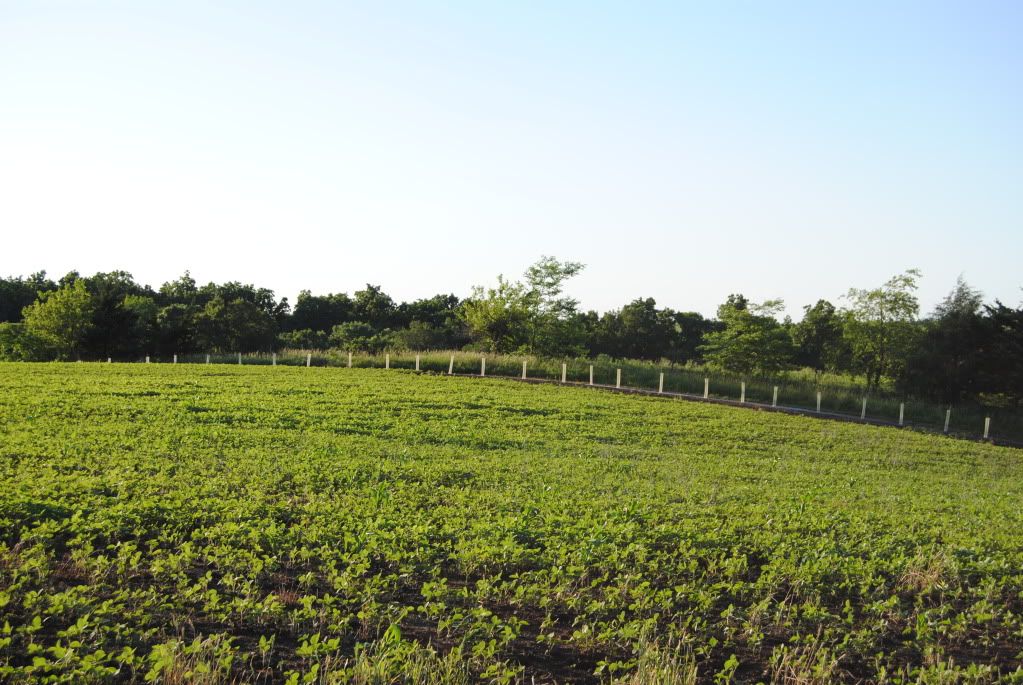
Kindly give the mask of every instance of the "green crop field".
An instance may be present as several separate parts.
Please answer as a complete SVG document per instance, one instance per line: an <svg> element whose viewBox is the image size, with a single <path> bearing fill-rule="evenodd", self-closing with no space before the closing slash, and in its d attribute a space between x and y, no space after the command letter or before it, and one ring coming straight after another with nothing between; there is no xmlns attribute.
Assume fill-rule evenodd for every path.
<svg viewBox="0 0 1023 685"><path fill-rule="evenodd" d="M400 370L210 365L0 364L0 682L312 683L432 683L1023 682L1023 451L911 432L659 398L623 396L589 389L429 375Z"/></svg>

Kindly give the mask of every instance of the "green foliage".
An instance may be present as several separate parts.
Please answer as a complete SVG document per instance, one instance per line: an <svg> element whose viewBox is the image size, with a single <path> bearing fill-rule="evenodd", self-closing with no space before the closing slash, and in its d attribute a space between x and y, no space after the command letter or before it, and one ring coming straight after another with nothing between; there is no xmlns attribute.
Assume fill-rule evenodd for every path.
<svg viewBox="0 0 1023 685"><path fill-rule="evenodd" d="M269 350L273 348L276 338L276 324L271 315L256 303L239 297L232 300L226 300L223 294L216 294L196 316L196 335L199 348L219 352L226 352L242 350Z"/></svg>
<svg viewBox="0 0 1023 685"><path fill-rule="evenodd" d="M352 313L354 320L365 322L377 330L382 330L392 325L396 310L396 306L392 298L382 291L381 287L368 284L364 290L356 291L353 302Z"/></svg>
<svg viewBox="0 0 1023 685"><path fill-rule="evenodd" d="M919 335L920 340L909 353L906 371L903 376L901 385L911 392L932 397L950 405L958 404L971 395L976 393L983 378L983 358L974 353L987 347L988 342L999 337L981 314L982 296L960 277L955 287L936 309L932 317L923 322L923 328ZM1008 355L1000 365L1011 366L1003 363L1012 357Z"/></svg>
<svg viewBox="0 0 1023 685"><path fill-rule="evenodd" d="M278 348L293 349L316 350L324 350L331 346L329 332L325 332L318 330L302 329L283 332L278 335L277 344Z"/></svg>
<svg viewBox="0 0 1023 685"><path fill-rule="evenodd" d="M0 361L41 361L46 359L48 354L48 347L47 342L31 332L24 324L16 323L0 323Z"/></svg>
<svg viewBox="0 0 1023 685"><path fill-rule="evenodd" d="M57 289L57 285L47 277L44 270L31 275L27 278L19 277L0 278L0 323L16 323L22 321L22 310L36 300L40 292L51 291Z"/></svg>
<svg viewBox="0 0 1023 685"><path fill-rule="evenodd" d="M836 371L847 368L849 352L843 333L844 328L843 319L832 303L820 299L814 306L804 306L804 315L800 322L792 327L791 333L794 346L796 363L812 369L819 375L826 371Z"/></svg>
<svg viewBox="0 0 1023 685"><path fill-rule="evenodd" d="M339 349L347 351L356 351L379 352L389 347L392 342L389 329L379 332L371 325L365 322L355 321L334 326L329 337L330 344Z"/></svg>
<svg viewBox="0 0 1023 685"><path fill-rule="evenodd" d="M288 325L293 330L307 330L328 333L336 325L351 320L353 313L353 303L347 294L343 293L319 296L313 295L309 290L303 290L299 295Z"/></svg>
<svg viewBox="0 0 1023 685"><path fill-rule="evenodd" d="M845 311L846 319L844 330L856 366L866 377L870 387L878 387L883 375L895 378L901 377L905 369L905 362L917 339L918 329L913 325L919 310L918 301L914 293L918 287L916 282L921 276L919 270L911 269L891 278L880 287L868 290L851 288L846 296L850 303Z"/></svg>
<svg viewBox="0 0 1023 685"><path fill-rule="evenodd" d="M723 323L724 329L705 334L702 350L707 363L735 372L760 375L776 373L791 363L792 349L789 335L775 317L781 310L784 303L780 300L768 300L761 304L750 303L741 295L733 295L718 309L718 318Z"/></svg>
<svg viewBox="0 0 1023 685"><path fill-rule="evenodd" d="M59 359L69 359L77 357L86 335L92 327L93 302L83 280L76 280L58 290L40 293L40 299L23 310L23 317L26 331L38 340Z"/></svg>
<svg viewBox="0 0 1023 685"><path fill-rule="evenodd" d="M412 321L408 327L396 332L392 337L394 345L399 348L414 350L442 349L447 339L445 332L428 323L421 321Z"/></svg>
<svg viewBox="0 0 1023 685"><path fill-rule="evenodd" d="M499 274L497 288L474 287L470 298L462 304L461 314L479 348L491 352L509 352L515 350L544 355L581 354L585 347L584 331L576 319L578 301L562 295L565 281L579 273L585 267L580 263L567 261L562 262L553 257L544 256L526 270L524 282L509 282Z"/></svg>
<svg viewBox="0 0 1023 685"><path fill-rule="evenodd" d="M527 342L531 309L531 301L526 287L522 283L508 281L500 274L496 288L474 287L470 296L462 305L460 312L474 339L482 349L493 352L509 352L520 348Z"/></svg>
<svg viewBox="0 0 1023 685"><path fill-rule="evenodd" d="M378 370L202 365L0 364L0 682L305 682L406 683L531 682L1013 682L1020 677L1023 579L1023 468L1017 451L908 432L692 403L515 383Z"/></svg>

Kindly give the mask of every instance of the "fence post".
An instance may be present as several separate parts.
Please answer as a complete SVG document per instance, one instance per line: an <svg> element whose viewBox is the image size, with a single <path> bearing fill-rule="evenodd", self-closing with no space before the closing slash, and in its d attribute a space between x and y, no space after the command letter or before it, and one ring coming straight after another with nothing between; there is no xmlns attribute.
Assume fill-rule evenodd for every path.
<svg viewBox="0 0 1023 685"><path fill-rule="evenodd" d="M816 412L819 413L821 412L821 393L819 390L816 394Z"/></svg>
<svg viewBox="0 0 1023 685"><path fill-rule="evenodd" d="M486 363L485 356L481 356L481 367L480 376L483 377L485 376L486 367Z"/></svg>
<svg viewBox="0 0 1023 685"><path fill-rule="evenodd" d="M385 353L385 369L389 369L389 353Z"/></svg>
<svg viewBox="0 0 1023 685"><path fill-rule="evenodd" d="M778 393L779 389L778 386L774 386L773 389L772 407L777 407Z"/></svg>
<svg viewBox="0 0 1023 685"><path fill-rule="evenodd" d="M950 419L951 409L949 408L946 413L943 432L947 434L949 430Z"/></svg>
<svg viewBox="0 0 1023 685"><path fill-rule="evenodd" d="M173 356L173 364L177 364L178 362L178 356L179 355L175 354Z"/></svg>
<svg viewBox="0 0 1023 685"><path fill-rule="evenodd" d="M107 362L108 364L112 363L112 358L110 357L108 357Z"/></svg>
<svg viewBox="0 0 1023 685"><path fill-rule="evenodd" d="M898 424L900 427L904 425L904 412L905 404L900 402L899 419Z"/></svg>
<svg viewBox="0 0 1023 685"><path fill-rule="evenodd" d="M865 420L867 402L867 398L865 396L862 401L861 417L861 420Z"/></svg>
<svg viewBox="0 0 1023 685"><path fill-rule="evenodd" d="M306 366L308 367L306 368L311 367L311 353L307 353Z"/></svg>
<svg viewBox="0 0 1023 685"><path fill-rule="evenodd" d="M741 388L740 403L745 403L746 385L744 381L742 381L741 384Z"/></svg>
<svg viewBox="0 0 1023 685"><path fill-rule="evenodd" d="M145 363L148 364L150 363L150 356L147 355L145 358Z"/></svg>
<svg viewBox="0 0 1023 685"><path fill-rule="evenodd" d="M567 379L567 365L566 363L562 363L562 367L561 380L562 383L566 383Z"/></svg>
<svg viewBox="0 0 1023 685"><path fill-rule="evenodd" d="M273 353L272 354L272 366L276 366L277 364L277 353L275 352Z"/></svg>
<svg viewBox="0 0 1023 685"><path fill-rule="evenodd" d="M420 356L418 353L415 358L415 371L420 371Z"/></svg>
<svg viewBox="0 0 1023 685"><path fill-rule="evenodd" d="M347 354L348 354L347 364L347 368L352 368L352 352L349 351Z"/></svg>
<svg viewBox="0 0 1023 685"><path fill-rule="evenodd" d="M616 372L616 388L620 388L621 386L621 370L619 367Z"/></svg>
<svg viewBox="0 0 1023 685"><path fill-rule="evenodd" d="M454 355L452 354L450 358L449 366L448 375L453 375Z"/></svg>
<svg viewBox="0 0 1023 685"><path fill-rule="evenodd" d="M704 391L703 395L704 399L708 399L709 397L709 378L705 377L704 382Z"/></svg>
<svg viewBox="0 0 1023 685"><path fill-rule="evenodd" d="M664 373L660 371L659 378L658 392L659 394L663 393L664 379Z"/></svg>
<svg viewBox="0 0 1023 685"><path fill-rule="evenodd" d="M211 356L212 355L208 354L206 356L206 363L207 365L211 363Z"/></svg>
<svg viewBox="0 0 1023 685"><path fill-rule="evenodd" d="M523 380L527 379L527 360L523 360L522 365L522 372L521 377Z"/></svg>
<svg viewBox="0 0 1023 685"><path fill-rule="evenodd" d="M594 385L594 367L591 363L591 365L589 365L589 385Z"/></svg>
<svg viewBox="0 0 1023 685"><path fill-rule="evenodd" d="M983 438L988 440L989 436L989 432L991 420L989 416L985 418Z"/></svg>

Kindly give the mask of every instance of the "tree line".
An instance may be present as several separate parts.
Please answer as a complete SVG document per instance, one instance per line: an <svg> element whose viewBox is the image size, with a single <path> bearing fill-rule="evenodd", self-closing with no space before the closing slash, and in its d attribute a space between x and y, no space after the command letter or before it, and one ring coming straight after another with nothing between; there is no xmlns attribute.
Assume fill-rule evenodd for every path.
<svg viewBox="0 0 1023 685"><path fill-rule="evenodd" d="M741 294L730 294L710 320L698 313L659 307L653 298L639 298L606 313L580 310L578 301L564 294L565 283L584 268L580 263L542 257L516 281L499 276L493 286L475 286L465 300L449 293L399 304L375 284L355 292L318 295L302 290L293 306L269 289L236 282L199 284L188 273L156 289L137 283L129 272L119 271L83 276L75 271L54 282L44 272L0 279L0 360L97 359L197 353L274 351L289 348L380 352L385 349L460 349L553 356L629 358L683 364L701 364L745 375L774 376L796 368L861 376L870 390L888 382L904 394L948 403L975 400L1007 407L1023 404L1023 309L987 302L961 278L935 311L921 317L916 292L920 272L911 269L874 288L851 288L837 305L825 299L804 307L800 322L781 316L782 300L753 302Z"/></svg>

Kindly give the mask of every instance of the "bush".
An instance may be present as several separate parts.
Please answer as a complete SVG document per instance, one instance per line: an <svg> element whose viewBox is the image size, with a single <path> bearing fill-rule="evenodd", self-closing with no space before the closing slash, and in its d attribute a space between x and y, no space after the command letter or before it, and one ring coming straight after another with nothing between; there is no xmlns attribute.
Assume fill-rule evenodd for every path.
<svg viewBox="0 0 1023 685"><path fill-rule="evenodd" d="M31 332L23 323L0 323L0 361L40 361L50 358L53 352L43 339Z"/></svg>

